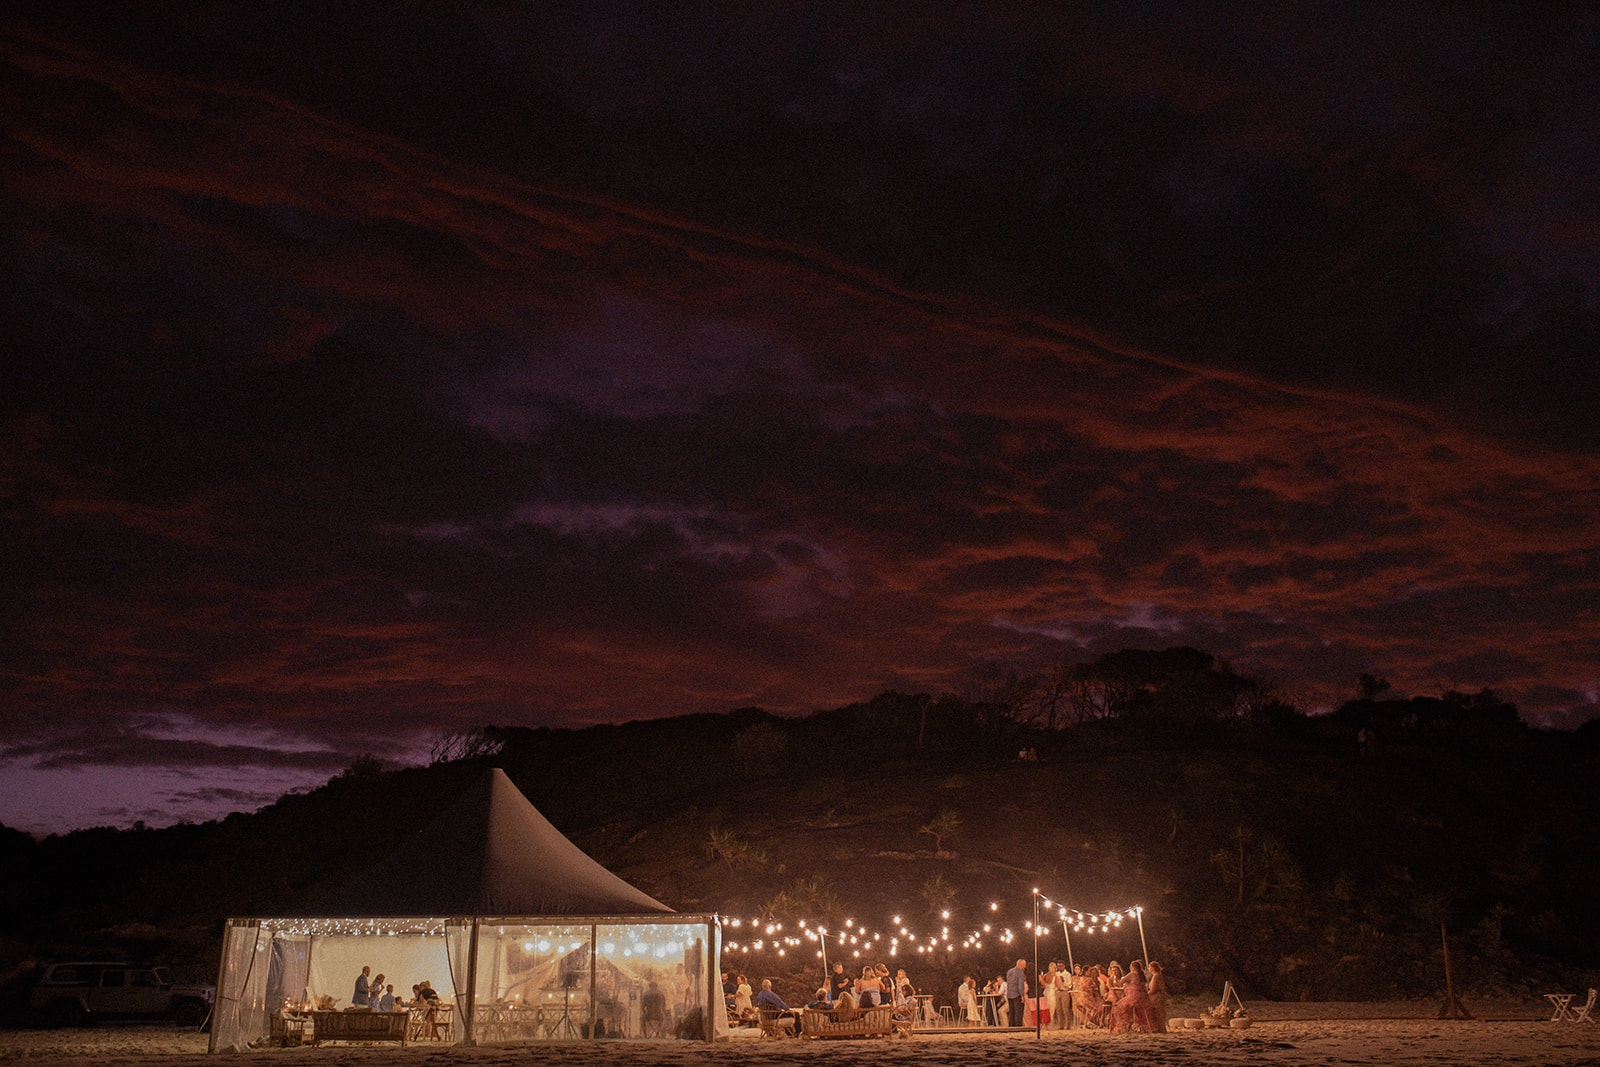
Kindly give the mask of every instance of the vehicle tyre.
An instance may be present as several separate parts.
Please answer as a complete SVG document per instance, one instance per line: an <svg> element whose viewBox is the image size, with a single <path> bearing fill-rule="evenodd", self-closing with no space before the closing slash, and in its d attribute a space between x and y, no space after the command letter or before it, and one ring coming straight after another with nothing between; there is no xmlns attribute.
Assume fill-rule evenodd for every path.
<svg viewBox="0 0 1600 1067"><path fill-rule="evenodd" d="M205 1010L203 1005L192 1001L185 1001L177 1005L173 1017L176 1024L184 1028L198 1028L205 1018Z"/></svg>
<svg viewBox="0 0 1600 1067"><path fill-rule="evenodd" d="M82 1007L76 1001L66 1000L55 1000L45 1009L44 1016L45 1025L51 1028L78 1027L83 1022L84 1014Z"/></svg>

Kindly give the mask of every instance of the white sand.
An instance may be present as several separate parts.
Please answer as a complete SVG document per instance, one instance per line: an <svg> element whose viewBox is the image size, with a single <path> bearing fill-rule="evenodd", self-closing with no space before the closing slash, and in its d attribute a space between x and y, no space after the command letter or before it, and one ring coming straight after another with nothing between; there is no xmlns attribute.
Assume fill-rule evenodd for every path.
<svg viewBox="0 0 1600 1067"><path fill-rule="evenodd" d="M1189 1030L1162 1035L1111 1035L1100 1032L1046 1032L1040 1041L1031 1034L945 1035L919 1033L909 1040L794 1041L737 1040L717 1044L603 1041L596 1043L458 1048L426 1043L412 1047L332 1045L317 1049L263 1049L207 1057L207 1035L161 1027L97 1027L78 1030L0 1032L0 1062L43 1067L196 1067L221 1065L299 1067L462 1064L486 1067L704 1067L787 1067L796 1063L872 1067L1056 1067L1063 1062L1113 1067L1176 1063L1191 1067L1245 1067L1262 1063L1304 1067L1328 1064L1443 1067L1459 1064L1571 1065L1600 1063L1600 1024L1551 1023L1544 1001L1491 1004L1467 1001L1475 1020L1437 1020L1437 1001L1360 1004L1250 1004L1254 1025L1244 1030ZM1173 1015L1198 1015L1203 1005L1179 1002Z"/></svg>

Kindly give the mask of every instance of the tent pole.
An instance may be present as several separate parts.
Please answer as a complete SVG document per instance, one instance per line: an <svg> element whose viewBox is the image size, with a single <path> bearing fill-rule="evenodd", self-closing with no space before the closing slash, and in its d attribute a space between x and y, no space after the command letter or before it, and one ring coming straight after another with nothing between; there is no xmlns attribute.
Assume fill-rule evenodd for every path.
<svg viewBox="0 0 1600 1067"><path fill-rule="evenodd" d="M721 944L721 916L715 916L708 924L708 935L705 974L709 995L704 1005L702 1034L705 1041L715 1040L716 1026L712 1011L721 1011L725 1017L726 1009L720 980Z"/></svg>
<svg viewBox="0 0 1600 1067"><path fill-rule="evenodd" d="M476 1044L474 1029L480 923L480 917L474 914L473 918L469 943L469 956L467 972L466 1009L461 1018L462 1040L463 1045L472 1046Z"/></svg>
<svg viewBox="0 0 1600 1067"><path fill-rule="evenodd" d="M1147 967L1149 962L1149 957L1142 920L1142 907L1138 907L1135 912L1138 922L1141 941L1141 948L1144 954L1143 962Z"/></svg>
<svg viewBox="0 0 1600 1067"><path fill-rule="evenodd" d="M235 920L230 918L225 929L223 940L223 946L214 996L214 1002L211 1011L212 1016L208 1040L208 1052L213 1053L218 1052L217 1037L220 1027L216 1014L222 1008L227 990L226 977L228 972L229 954L231 938L235 928Z"/></svg>
<svg viewBox="0 0 1600 1067"><path fill-rule="evenodd" d="M597 997L598 947L598 927L595 923L591 928L591 971L589 995L589 1038L593 1040L597 1039L598 1006Z"/></svg>
<svg viewBox="0 0 1600 1067"><path fill-rule="evenodd" d="M1062 922L1068 957L1069 977L1074 972L1075 967L1070 940L1070 930L1067 920L1063 917Z"/></svg>

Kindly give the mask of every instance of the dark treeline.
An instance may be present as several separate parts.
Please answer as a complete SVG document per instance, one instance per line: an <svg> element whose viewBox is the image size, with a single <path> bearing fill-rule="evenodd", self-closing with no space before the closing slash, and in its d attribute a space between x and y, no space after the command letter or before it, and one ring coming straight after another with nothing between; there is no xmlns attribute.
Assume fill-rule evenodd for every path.
<svg viewBox="0 0 1600 1067"><path fill-rule="evenodd" d="M256 814L160 829L92 829L38 840L1 827L0 934L0 972L14 994L31 962L77 952L109 952L168 963L183 977L213 978L222 920L231 915L296 914L317 894L357 876L484 768L500 765L557 827L611 869L675 908L786 922L935 922L963 931L990 921L989 902L1000 901L1014 926L1027 916L1033 887L1088 913L1142 904L1151 955L1165 962L1173 986L1208 991L1230 978L1251 997L1353 999L1432 994L1443 985L1441 928L1448 929L1457 988L1501 997L1593 982L1600 955L1600 905L1591 874L1600 867L1595 723L1571 733L1534 730L1492 692L1401 698L1376 678L1361 678L1352 699L1328 714L1307 715L1200 651L1118 653L1031 677L994 675L980 692L962 696L895 693L794 719L752 708L572 730L487 727L440 738L432 766L389 771L365 757L315 791L287 796ZM943 993L968 969L983 975L1018 949L995 946L903 961L922 988ZM807 993L816 965L807 951L738 958L791 995ZM1073 941L1079 963L1140 954L1131 929ZM1043 957L1064 958L1059 925Z"/></svg>

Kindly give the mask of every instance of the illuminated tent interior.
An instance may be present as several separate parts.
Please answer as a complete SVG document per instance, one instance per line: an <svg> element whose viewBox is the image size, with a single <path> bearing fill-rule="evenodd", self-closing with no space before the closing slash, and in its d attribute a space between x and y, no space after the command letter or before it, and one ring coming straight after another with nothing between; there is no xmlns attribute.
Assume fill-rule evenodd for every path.
<svg viewBox="0 0 1600 1067"><path fill-rule="evenodd" d="M599 865L549 823L499 769L492 769L394 853L301 917L230 919L225 931L210 1049L242 1048L269 1035L273 1012L313 1005L318 997L333 996L336 1009L349 1006L356 976L368 965L408 1001L414 984L426 979L454 1009L450 1040L465 1044L604 1036L645 1037L639 1002L652 981L667 998L666 1036L686 1021L687 1034L709 1040L725 1013L702 1008L721 1001L718 983L719 926L715 916L678 914Z"/></svg>

